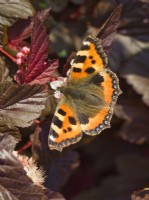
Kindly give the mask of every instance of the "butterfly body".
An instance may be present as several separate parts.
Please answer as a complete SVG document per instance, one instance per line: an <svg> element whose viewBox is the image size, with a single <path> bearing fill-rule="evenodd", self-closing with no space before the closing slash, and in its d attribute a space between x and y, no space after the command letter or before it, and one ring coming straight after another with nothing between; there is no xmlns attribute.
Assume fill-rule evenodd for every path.
<svg viewBox="0 0 149 200"><path fill-rule="evenodd" d="M111 71L105 68L107 64L107 58L101 46L101 41L93 36L88 36L84 41L73 62L72 66L68 80L66 85L64 85L60 88L60 92L63 94L61 99L59 103L52 121L51 127L49 135L49 145L51 149L56 149L61 151L63 148L80 140L83 132L89 135L95 135L100 133L104 129L110 127L110 122L113 112L113 107L120 92L117 76Z"/></svg>

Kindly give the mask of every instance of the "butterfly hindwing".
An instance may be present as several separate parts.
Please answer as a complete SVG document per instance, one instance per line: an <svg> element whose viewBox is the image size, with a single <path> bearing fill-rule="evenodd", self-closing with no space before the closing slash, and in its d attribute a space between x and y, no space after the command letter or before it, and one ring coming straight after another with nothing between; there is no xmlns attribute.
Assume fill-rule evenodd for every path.
<svg viewBox="0 0 149 200"><path fill-rule="evenodd" d="M86 123L81 124L81 127L82 131L89 135L93 135L98 134L103 130L110 127L110 123L113 113L113 107L121 91L119 88L118 78L117 78L116 74L111 71L107 69L101 71L99 75L103 77L103 80L99 86L100 87L102 87L103 91L103 98L105 102L105 105L99 109L97 113L93 116L88 118L88 122ZM94 84L98 85L98 81L93 77L93 84Z"/></svg>
<svg viewBox="0 0 149 200"><path fill-rule="evenodd" d="M80 124L76 116L73 111L72 107L68 104L64 96L57 108L53 118L49 134L49 143L50 149L56 149L60 151L62 151L63 147L70 146L68 145L73 144L77 142L81 139L82 135Z"/></svg>

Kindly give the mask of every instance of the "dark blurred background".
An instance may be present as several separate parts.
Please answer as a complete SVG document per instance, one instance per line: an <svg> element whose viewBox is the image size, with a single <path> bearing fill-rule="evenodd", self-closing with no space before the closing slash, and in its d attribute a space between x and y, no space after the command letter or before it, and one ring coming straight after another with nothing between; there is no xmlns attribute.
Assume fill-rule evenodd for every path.
<svg viewBox="0 0 149 200"><path fill-rule="evenodd" d="M122 2L123 8L119 27L114 39L108 55L109 59L109 67L116 73L120 80L120 87L123 93L120 96L114 110L114 116L111 123L111 128L102 132L99 136L92 138L84 136L82 142L78 144L74 150L78 152L80 159L80 165L71 175L67 182L62 188L62 192L67 199L78 200L128 200L130 199L135 200L148 199L142 195L137 199L137 194L133 191L141 190L149 186L149 108L149 0L126 0L124 1L100 0L30 0L34 7L38 10L45 8L51 7L50 14L46 21L46 25L51 42L50 53L51 58L58 57L60 61L60 74L63 70L63 67L71 53L77 51L83 38L89 33L96 33L99 28L108 18L114 9ZM53 190L58 190L55 185ZM64 171L63 176L66 176Z"/></svg>

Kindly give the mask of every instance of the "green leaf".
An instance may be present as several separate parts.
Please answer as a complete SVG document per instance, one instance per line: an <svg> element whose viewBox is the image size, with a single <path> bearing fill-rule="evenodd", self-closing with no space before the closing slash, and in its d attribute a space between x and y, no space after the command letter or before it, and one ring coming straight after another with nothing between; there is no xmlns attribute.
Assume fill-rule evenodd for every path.
<svg viewBox="0 0 149 200"><path fill-rule="evenodd" d="M10 26L18 20L18 18L25 19L26 19L34 14L34 10L32 6L28 0L0 0L0 24L8 26Z"/></svg>
<svg viewBox="0 0 149 200"><path fill-rule="evenodd" d="M32 85L25 84L21 86L19 86L11 82L0 83L0 123L2 123L11 127L15 127L16 126L21 127L25 127L30 126L33 122L33 120L40 116L41 110L43 110L45 106L45 104L47 93L44 86L36 85Z"/></svg>

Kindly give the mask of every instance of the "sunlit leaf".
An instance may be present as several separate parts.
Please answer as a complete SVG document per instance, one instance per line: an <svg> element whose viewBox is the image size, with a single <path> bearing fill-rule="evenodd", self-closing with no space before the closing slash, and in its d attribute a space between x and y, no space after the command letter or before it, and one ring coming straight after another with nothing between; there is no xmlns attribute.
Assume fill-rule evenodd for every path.
<svg viewBox="0 0 149 200"><path fill-rule="evenodd" d="M19 18L24 19L28 18L29 16L33 16L34 12L34 10L32 6L28 0L0 0L0 24L8 26L10 26L19 19Z"/></svg>
<svg viewBox="0 0 149 200"><path fill-rule="evenodd" d="M1 121L0 124L0 143L2 147L3 145L3 149L4 148L8 151L12 152L14 149L16 144L21 138L19 131L16 127L11 128L5 125L1 125Z"/></svg>
<svg viewBox="0 0 149 200"><path fill-rule="evenodd" d="M10 125L11 127L15 126L24 127L28 126L32 124L34 119L36 119L40 114L42 109L44 109L46 98L47 93L45 91L44 87L39 85L35 85L31 86L26 84L21 86L16 85L16 84L10 82L6 82L1 84L0 85L0 120L3 124Z"/></svg>

